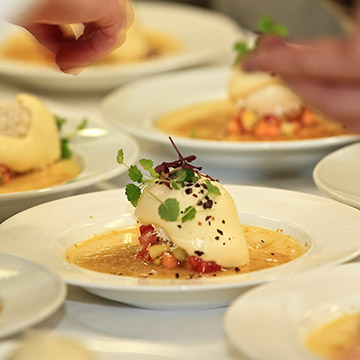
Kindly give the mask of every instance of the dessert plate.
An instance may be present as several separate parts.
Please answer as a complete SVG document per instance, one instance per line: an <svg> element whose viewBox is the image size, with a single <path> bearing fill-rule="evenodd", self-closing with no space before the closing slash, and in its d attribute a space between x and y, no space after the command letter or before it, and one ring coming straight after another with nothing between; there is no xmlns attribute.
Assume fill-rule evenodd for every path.
<svg viewBox="0 0 360 360"><path fill-rule="evenodd" d="M102 66L94 66L84 70L78 76L66 75L57 70L41 65L32 64L25 62L10 60L1 57L0 62L0 74L5 77L21 83L44 89L92 92L97 92L111 89L144 76L202 64L231 56L234 42L240 37L241 30L235 21L228 17L217 12L186 5L162 2L143 1L135 3L135 12L141 21L143 27L170 35L180 42L181 49L171 56L130 64L125 64ZM4 39L19 29L6 23L2 23L0 29L1 38Z"/></svg>
<svg viewBox="0 0 360 360"><path fill-rule="evenodd" d="M356 207L360 210L360 166L359 162L360 156L360 143L356 143L342 148L330 154L321 160L316 166L313 173L313 178L315 183L319 190L331 197L346 204Z"/></svg>
<svg viewBox="0 0 360 360"><path fill-rule="evenodd" d="M139 152L139 148L135 140L129 136L123 133L98 127L99 126L90 123L72 142L73 159L79 164L81 171L79 175L65 183L55 185L51 187L35 190L0 194L0 222L17 212L38 204L51 200L70 195L81 189L88 187L97 183L111 179L125 172L126 168L119 166L116 160L117 152L119 148L124 148L128 157L127 161L130 165L137 160ZM79 122L69 119L69 128L74 129Z"/></svg>
<svg viewBox="0 0 360 360"><path fill-rule="evenodd" d="M135 225L134 209L125 197L124 189L103 191L75 196L50 202L24 211L7 220L0 225L0 247L5 253L18 254L48 267L59 274L67 284L79 286L94 294L110 299L140 307L160 309L189 308L210 308L226 306L242 292L255 285L307 270L333 265L352 259L360 253L358 234L360 233L360 211L326 198L296 192L267 188L230 185L226 187L234 199L242 223L269 228L274 230L281 229L287 234L297 239L307 251L299 258L289 263L269 269L245 274L219 277L188 279L158 279L129 277L106 274L87 270L73 265L65 261L65 253L68 248L96 233ZM31 240L31 247L27 246Z"/></svg>
<svg viewBox="0 0 360 360"><path fill-rule="evenodd" d="M63 282L56 274L40 265L31 262L31 261L12 255L0 253L0 338L12 335L41 321L48 317L58 309L64 301L66 294L66 288Z"/></svg>
<svg viewBox="0 0 360 360"><path fill-rule="evenodd" d="M164 133L155 127L155 122L161 117L174 110L190 105L209 101L227 99L227 85L233 69L229 66L218 66L159 75L130 84L116 90L104 98L102 105L102 111L106 119L113 125L127 132L140 139L160 144L166 149L172 149L168 139L169 134ZM272 172L280 172L297 170L315 165L323 156L340 147L355 141L360 138L356 135L348 135L306 140L282 141L250 141L244 142L192 139L172 135L175 142L185 153L196 154L200 162L204 165L253 170L260 170ZM133 99L141 99L141 107L137 101Z"/></svg>
<svg viewBox="0 0 360 360"><path fill-rule="evenodd" d="M347 313L360 312L360 285L359 281L360 263L355 263L336 266L329 269L318 269L258 287L239 297L227 311L224 321L225 333L234 347L249 358L255 360L317 360L320 358L309 352L306 346L306 341L311 332L318 327Z"/></svg>

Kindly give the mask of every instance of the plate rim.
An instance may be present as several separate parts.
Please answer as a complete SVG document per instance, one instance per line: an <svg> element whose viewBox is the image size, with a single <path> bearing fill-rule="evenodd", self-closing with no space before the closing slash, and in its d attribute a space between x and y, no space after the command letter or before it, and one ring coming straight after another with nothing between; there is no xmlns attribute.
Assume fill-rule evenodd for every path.
<svg viewBox="0 0 360 360"><path fill-rule="evenodd" d="M326 185L321 178L320 172L322 167L331 159L336 156L340 153L348 150L354 148L360 148L360 141L355 143L351 144L334 151L327 155L318 162L314 168L312 176L315 184L320 191L327 195L331 198L343 203L360 209L360 196L359 200L353 199L351 194L346 191L341 190L331 189Z"/></svg>
<svg viewBox="0 0 360 360"><path fill-rule="evenodd" d="M3 256L14 259L14 261L25 263L39 270L50 277L53 278L56 284L58 292L54 297L52 302L42 309L41 312L37 312L36 314L32 313L24 319L23 317L20 321L13 323L11 327L7 329L0 329L0 339L8 337L19 332L39 323L43 321L53 314L62 306L65 301L67 294L67 286L61 277L56 273L52 270L46 267L41 264L37 263L25 258L11 254L1 252L0 256ZM7 309L3 309L4 312ZM39 294L40 298L42 296Z"/></svg>

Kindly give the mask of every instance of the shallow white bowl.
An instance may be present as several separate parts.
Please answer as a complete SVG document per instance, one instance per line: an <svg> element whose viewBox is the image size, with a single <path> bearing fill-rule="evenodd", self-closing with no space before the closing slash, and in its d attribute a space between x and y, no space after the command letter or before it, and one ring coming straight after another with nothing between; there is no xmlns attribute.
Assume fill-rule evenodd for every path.
<svg viewBox="0 0 360 360"><path fill-rule="evenodd" d="M65 300L66 292L66 288L62 280L56 274L40 265L33 263L28 260L12 255L0 253L0 338L6 337L12 335L37 323L45 319L57 310Z"/></svg>
<svg viewBox="0 0 360 360"><path fill-rule="evenodd" d="M75 196L51 202L32 208L14 216L0 225L0 247L5 252L20 255L44 265L55 271L69 284L79 286L94 294L110 299L140 307L162 309L187 308L209 308L226 306L241 293L253 286L306 270L332 265L352 259L360 253L358 235L360 231L360 212L355 209L326 198L294 192L267 188L234 186L227 186L237 206L242 223L266 227L275 230L280 228L303 244L308 243L311 247L303 256L287 264L265 270L240 275L184 280L174 278L169 280L135 278L105 274L83 269L65 262L64 255L67 248L85 239L90 235L112 229L125 227L135 224L134 209L128 202L122 189L99 192Z"/></svg>
<svg viewBox="0 0 360 360"><path fill-rule="evenodd" d="M144 27L171 35L178 39L182 45L182 50L172 56L131 64L126 64L103 66L94 66L84 70L78 76L66 75L57 70L34 64L0 58L0 73L3 77L38 88L58 90L93 92L108 90L139 78L149 75L206 63L223 58L229 58L232 52L233 45L240 35L240 29L235 21L217 12L186 5L162 2L143 1L135 3L136 7L136 13ZM4 22L0 28L0 35L2 39L14 32L14 27Z"/></svg>
<svg viewBox="0 0 360 360"><path fill-rule="evenodd" d="M168 150L173 150L167 137L170 135L185 154L195 154L200 162L205 165L271 172L280 172L298 170L315 165L323 156L340 147L355 141L360 137L355 135L337 136L318 139L268 142L264 141L233 142L225 141L216 141L185 138L164 133L155 127L154 123L160 118L170 112L185 106L202 102L227 98L227 85L231 74L232 68L220 66L191 70L156 76L127 85L109 94L102 102L102 110L105 117L110 123L138 138L161 144Z"/></svg>
<svg viewBox="0 0 360 360"><path fill-rule="evenodd" d="M338 150L328 155L317 164L313 172L313 178L316 185L320 191L337 200L360 209L360 143L356 143Z"/></svg>
<svg viewBox="0 0 360 360"><path fill-rule="evenodd" d="M79 190L95 184L115 177L125 172L126 168L118 164L116 160L117 150L122 147L127 156L126 161L129 164L134 164L138 157L139 151L137 143L129 136L123 133L99 128L94 128L90 126L83 131L72 143L73 157L79 164L81 168L80 174L67 182L50 187L36 190L26 191L4 194L0 194L0 222L16 213L32 206L62 197L68 196Z"/></svg>
<svg viewBox="0 0 360 360"><path fill-rule="evenodd" d="M224 324L226 335L235 348L251 359L258 360L320 360L318 357L308 351L305 346L307 337L318 327L347 313L360 311L360 284L359 279L360 263L353 263L325 269L320 269L300 274L272 283L261 286L239 297L231 306L225 316Z"/></svg>

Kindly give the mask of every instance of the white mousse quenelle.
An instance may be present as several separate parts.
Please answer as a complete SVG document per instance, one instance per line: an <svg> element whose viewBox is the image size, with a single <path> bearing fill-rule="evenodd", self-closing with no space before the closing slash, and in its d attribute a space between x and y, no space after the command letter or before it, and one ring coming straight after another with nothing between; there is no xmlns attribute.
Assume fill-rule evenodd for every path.
<svg viewBox="0 0 360 360"><path fill-rule="evenodd" d="M153 169L151 160L140 159L140 165L151 174L152 178L147 181L136 166L129 167L129 174L131 179L141 185L129 184L126 188L126 195L136 208L135 215L141 225L140 229L141 235L139 240L144 247L138 255L147 261L157 260L166 267L171 263L170 267L174 268L184 262L189 263L193 269L201 273L214 272L226 268L241 266L249 262L249 256L248 249L234 201L224 187L217 181L206 175L199 173L201 169L190 164L197 157L189 156L184 158L172 143L179 155L179 159L173 162L163 163ZM123 164L123 154L119 151L118 161Z"/></svg>

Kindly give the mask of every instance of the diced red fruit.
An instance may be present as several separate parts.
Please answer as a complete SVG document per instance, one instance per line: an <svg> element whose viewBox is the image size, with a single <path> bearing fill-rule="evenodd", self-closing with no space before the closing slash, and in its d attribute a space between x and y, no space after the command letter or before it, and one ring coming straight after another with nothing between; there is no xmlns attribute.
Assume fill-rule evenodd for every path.
<svg viewBox="0 0 360 360"><path fill-rule="evenodd" d="M221 270L221 266L215 263L217 262L213 261L206 261L196 256L189 256L189 261L194 270L195 270L200 273L207 273L216 272Z"/></svg>
<svg viewBox="0 0 360 360"><path fill-rule="evenodd" d="M158 242L158 238L157 234L154 233L154 229L153 226L149 225L144 225L140 226L140 232L139 241L143 247L139 252L138 251L137 257L147 261L148 261L152 260L148 252L148 248L152 245L154 245Z"/></svg>
<svg viewBox="0 0 360 360"><path fill-rule="evenodd" d="M4 184L8 183L11 179L11 178L15 177L16 173L11 169L5 165L0 164L0 175L1 173L0 181L1 179L0 184Z"/></svg>

